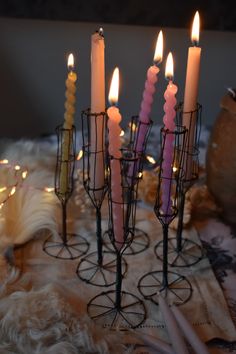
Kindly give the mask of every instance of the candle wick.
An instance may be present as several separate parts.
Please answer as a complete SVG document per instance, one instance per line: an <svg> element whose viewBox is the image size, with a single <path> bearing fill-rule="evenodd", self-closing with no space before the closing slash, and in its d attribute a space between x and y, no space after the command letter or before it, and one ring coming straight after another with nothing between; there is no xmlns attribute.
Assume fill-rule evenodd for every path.
<svg viewBox="0 0 236 354"><path fill-rule="evenodd" d="M193 41L192 39L192 43L194 47L198 47L198 43L199 44L198 40L194 39Z"/></svg>
<svg viewBox="0 0 236 354"><path fill-rule="evenodd" d="M103 28L99 28L99 30L96 30L96 34L97 33L102 37L104 38L104 33Z"/></svg>

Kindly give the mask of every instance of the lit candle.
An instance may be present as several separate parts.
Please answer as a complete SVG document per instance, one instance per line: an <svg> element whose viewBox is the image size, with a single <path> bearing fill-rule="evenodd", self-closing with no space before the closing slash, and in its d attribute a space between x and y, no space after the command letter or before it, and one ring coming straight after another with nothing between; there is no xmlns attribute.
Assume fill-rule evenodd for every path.
<svg viewBox="0 0 236 354"><path fill-rule="evenodd" d="M189 352L185 343L181 332L178 326L174 316L168 305L165 300L160 294L158 298L158 303L166 325L169 337L171 341L175 354L189 354Z"/></svg>
<svg viewBox="0 0 236 354"><path fill-rule="evenodd" d="M104 187L104 176L105 172L104 159L104 152L105 138L104 140L105 126L104 115L100 114L105 112L105 63L104 52L105 46L104 42L103 29L101 28L91 36L91 113L99 115L97 117L93 115L90 118L90 150L92 153L90 157L90 187L93 189L99 189ZM99 191L97 191L97 198L99 195ZM102 193L101 189L100 193Z"/></svg>
<svg viewBox="0 0 236 354"><path fill-rule="evenodd" d="M187 151L189 154L187 157L187 162L185 168L185 172L186 174L185 179L190 181L192 174L192 158L191 154L193 153L194 142L196 125L196 114L190 114L197 109L198 86L199 84L200 63L201 55L201 49L202 48L198 47L199 38L200 20L198 11L197 11L194 18L192 29L192 33L191 37L193 45L192 47L189 47L188 54L186 77L184 98L183 115L183 126L185 126L188 131L188 140L187 144L188 146Z"/></svg>
<svg viewBox="0 0 236 354"><path fill-rule="evenodd" d="M120 135L121 131L120 124L122 118L118 108L114 106L118 103L119 79L119 69L115 67L113 74L109 94L109 102L111 106L107 109L108 121L108 134L109 144L108 148L110 156L115 158L110 160L111 186L110 185L111 190L112 206L113 226L114 236L117 243L116 245L118 249L122 247L124 239L123 224L123 204L122 182L120 166L120 161L117 159L120 159L122 155L121 152L121 142Z"/></svg>
<svg viewBox="0 0 236 354"><path fill-rule="evenodd" d="M197 334L194 330L192 326L187 320L181 311L174 305L170 307L172 308L171 309L179 326L183 332L187 340L195 351L197 353L205 354L209 354L209 352L206 346L200 339Z"/></svg>
<svg viewBox="0 0 236 354"><path fill-rule="evenodd" d="M150 115L153 101L153 97L155 90L155 85L158 78L158 74L160 70L157 65L162 62L163 50L163 34L161 30L158 35L154 57L153 61L154 61L153 65L148 68L147 74L141 107L139 115L139 121L146 124L150 123ZM147 130L147 126L144 124L142 124L139 129L138 135L135 144L135 151L139 152L143 152L143 146Z"/></svg>
<svg viewBox="0 0 236 354"><path fill-rule="evenodd" d="M72 127L74 123L75 103L76 99L75 98L76 87L75 83L77 79L77 75L74 71L74 57L71 53L68 58L68 64L67 62L68 70L68 75L66 81L66 89L65 96L66 98L65 105L64 122L63 127L65 130L63 134L62 142L61 155L61 160L60 183L60 193L65 194L68 188L68 163L70 155L70 148L71 150L70 141L70 135L69 131Z"/></svg>
<svg viewBox="0 0 236 354"><path fill-rule="evenodd" d="M174 73L173 62L173 57L171 51L168 55L166 63L165 76L169 82L167 86L166 90L164 94L165 100L164 108L165 114L163 118L164 126L164 130L166 131L164 148L163 152L162 171L162 180L161 189L162 193L161 197L162 203L161 209L163 214L167 216L167 221L169 216L171 216L171 183L173 168L172 164L173 156L173 151L174 147L173 145L175 137L173 133L175 130L175 122L174 120L176 115L175 106L177 102L175 96L178 90L177 86L173 84L173 77ZM167 132L172 132L171 134Z"/></svg>

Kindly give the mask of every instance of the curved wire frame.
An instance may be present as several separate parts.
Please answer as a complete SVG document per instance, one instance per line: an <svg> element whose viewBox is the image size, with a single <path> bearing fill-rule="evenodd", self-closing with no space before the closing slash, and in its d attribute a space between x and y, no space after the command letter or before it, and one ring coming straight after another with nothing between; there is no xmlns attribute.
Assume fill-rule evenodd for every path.
<svg viewBox="0 0 236 354"><path fill-rule="evenodd" d="M130 246L134 238L134 229L136 212L137 192L139 179L137 165L140 156L133 151L128 149L122 149L122 158L115 158L109 155L108 163L109 173L108 194L109 218L108 235L113 246L116 256L116 287L114 291L103 292L91 299L87 307L89 316L98 322L111 327L136 327L142 323L146 317L146 310L144 304L136 295L122 291L122 259L124 251ZM117 171L119 171L121 178L121 184L120 188L122 195L122 200L116 200L117 196L114 192Z"/></svg>
<svg viewBox="0 0 236 354"><path fill-rule="evenodd" d="M43 250L49 255L55 258L62 259L75 259L88 252L89 244L85 238L78 234L72 233L68 233L67 228L67 203L73 192L74 182L73 176L76 156L75 141L75 127L73 126L68 129L61 125L56 128L57 138L57 158L55 176L55 193L60 201L62 209L62 231L58 234L61 236L61 240L56 240L53 235L49 235L43 245Z"/></svg>

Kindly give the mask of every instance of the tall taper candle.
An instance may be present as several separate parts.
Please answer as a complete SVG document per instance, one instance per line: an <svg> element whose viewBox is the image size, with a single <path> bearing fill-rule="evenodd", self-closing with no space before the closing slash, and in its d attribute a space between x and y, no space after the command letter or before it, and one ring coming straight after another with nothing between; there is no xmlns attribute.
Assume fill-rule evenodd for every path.
<svg viewBox="0 0 236 354"><path fill-rule="evenodd" d="M91 114L105 112L105 53L104 55L105 47L103 29L101 28L91 36ZM99 115L96 117L92 115L91 118L90 143L91 158L90 163L90 187L93 189L98 189L104 187L104 175L105 171L104 160L104 152L105 138L104 140L105 128L104 115ZM99 190L96 195L99 197Z"/></svg>
<svg viewBox="0 0 236 354"><path fill-rule="evenodd" d="M60 183L60 193L64 194L67 190L68 186L68 163L70 152L70 135L69 131L72 127L74 123L75 103L76 99L75 98L76 87L75 83L77 79L77 75L74 71L74 57L71 53L68 58L68 64L67 62L69 72L66 81L66 87L65 98L66 96L65 106L64 121L63 128L64 128L62 144L61 153L61 160Z"/></svg>
<svg viewBox="0 0 236 354"><path fill-rule="evenodd" d="M187 139L188 137L187 146L187 152L188 154L186 163L184 168L185 170L185 179L190 181L192 174L192 155L194 146L194 142L196 129L196 114L190 114L197 109L197 103L200 69L201 49L202 48L198 47L199 37L200 19L198 11L197 11L194 18L192 29L192 33L191 38L193 43L193 47L189 47L188 54L187 69L186 74L185 91L184 95L183 118L183 125L187 128L188 132Z"/></svg>
<svg viewBox="0 0 236 354"><path fill-rule="evenodd" d="M164 215L167 215L166 221L168 221L168 216L171 217L171 185L173 169L172 163L173 157L173 153L174 145L173 147L174 140L175 122L174 120L176 115L175 106L177 102L175 96L177 92L178 87L172 83L173 77L173 57L171 52L167 56L165 75L169 82L166 90L164 94L165 100L164 108L165 114L163 118L164 128L167 132L165 136L165 141L163 153L162 172L162 180L161 189L162 193L161 197L162 203L161 209ZM171 135L168 131L173 133Z"/></svg>
<svg viewBox="0 0 236 354"><path fill-rule="evenodd" d="M118 103L119 79L119 69L115 67L113 74L109 94L109 100L111 107L109 107L107 111L108 117L108 134L109 144L108 148L110 157L111 156L115 158L110 161L111 184L110 189L111 187L112 206L113 228L115 240L117 242L116 246L119 250L122 247L124 239L123 224L123 203L122 180L120 167L120 163L119 159L121 158L121 142L120 135L121 129L119 124L122 118L118 108L114 106Z"/></svg>

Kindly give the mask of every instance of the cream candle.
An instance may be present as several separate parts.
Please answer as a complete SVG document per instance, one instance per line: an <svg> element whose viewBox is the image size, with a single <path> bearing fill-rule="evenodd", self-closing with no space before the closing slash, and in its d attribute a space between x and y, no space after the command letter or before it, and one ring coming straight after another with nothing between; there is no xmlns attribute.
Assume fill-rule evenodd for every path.
<svg viewBox="0 0 236 354"><path fill-rule="evenodd" d="M121 151L121 142L120 135L121 129L119 124L120 124L122 118L118 108L114 106L118 103L119 79L119 69L115 67L113 74L109 94L109 98L110 106L107 111L108 119L108 134L109 144L108 148L109 154L112 157L110 161L111 187L112 208L113 226L114 235L116 243L116 246L119 250L122 246L124 241L123 222L123 201L122 180L119 160L122 156Z"/></svg>
<svg viewBox="0 0 236 354"><path fill-rule="evenodd" d="M160 309L167 327L168 334L172 344L175 354L189 354L189 352L185 343L181 332L176 321L174 316L167 303L165 299L160 294L158 298L158 301Z"/></svg>
<svg viewBox="0 0 236 354"><path fill-rule="evenodd" d="M192 29L192 33L191 37L193 44L193 46L189 48L188 53L187 69L186 74L185 91L184 95L183 116L183 126L185 126L188 131L187 152L188 153L187 160L185 166L185 179L190 181L192 174L192 156L194 144L196 125L196 114L191 114L191 112L196 111L197 107L198 88L199 84L200 65L201 53L201 49L198 45L199 39L200 19L198 11L197 11L194 18Z"/></svg>
<svg viewBox="0 0 236 354"><path fill-rule="evenodd" d="M159 71L158 64L160 64L162 60L163 54L163 34L161 30L158 35L153 61L154 61L153 65L148 68L146 81L141 104L141 108L139 114L139 121L146 124L150 123L150 116L153 100L153 96L155 92L155 85L157 81ZM141 124L135 144L135 151L142 152L146 134L147 130L147 126Z"/></svg>
<svg viewBox="0 0 236 354"><path fill-rule="evenodd" d="M209 352L205 344L200 339L197 334L194 330L192 326L187 320L181 311L175 305L171 305L171 309L179 326L183 332L187 340L195 351L197 353L205 354L209 354Z"/></svg>
<svg viewBox="0 0 236 354"><path fill-rule="evenodd" d="M65 95L66 99L65 104L64 123L63 126L64 130L62 139L61 156L61 160L60 183L60 193L65 194L68 188L68 163L70 155L70 133L69 131L72 127L74 123L75 103L76 99L75 97L76 87L75 83L77 79L77 75L74 71L74 57L72 53L68 57L68 64L67 62L69 72L66 81L66 90Z"/></svg>
<svg viewBox="0 0 236 354"><path fill-rule="evenodd" d="M173 57L171 51L168 55L166 63L165 75L169 82L167 86L166 90L164 94L165 100L164 108L165 114L163 118L164 126L164 130L166 131L164 148L163 153L162 169L161 200L162 203L161 208L163 214L166 215L166 222L171 216L171 194L172 170L173 168L172 163L173 157L173 153L174 145L173 147L174 140L175 122L174 120L176 115L175 106L177 102L175 96L179 87L173 84L173 77L174 73L173 62Z"/></svg>
<svg viewBox="0 0 236 354"><path fill-rule="evenodd" d="M104 185L104 176L105 172L104 159L104 149L105 141L104 137L105 131L105 126L104 115L99 114L105 111L105 46L103 33L103 29L101 28L91 36L91 106L90 127L90 149L91 153L90 160L90 187L93 189L101 189ZM97 197L99 197L99 193L103 191L97 191ZM96 116L92 114L98 114Z"/></svg>

